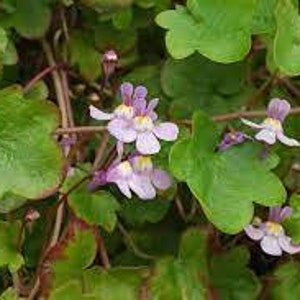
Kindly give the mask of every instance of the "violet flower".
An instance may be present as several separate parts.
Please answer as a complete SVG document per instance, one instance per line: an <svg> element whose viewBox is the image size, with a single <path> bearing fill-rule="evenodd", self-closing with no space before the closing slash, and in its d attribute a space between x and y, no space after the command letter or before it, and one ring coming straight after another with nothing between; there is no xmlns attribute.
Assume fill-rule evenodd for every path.
<svg viewBox="0 0 300 300"><path fill-rule="evenodd" d="M300 144L297 140L287 137L284 133L283 129L282 124L285 118L288 114L291 108L290 104L286 100L276 99L271 100L268 106L267 115L268 116L261 124L257 124L245 119L241 119L243 123L251 127L257 129L261 129L255 136L256 140L263 141L266 143L271 145L275 143L277 138L281 143L290 146L299 146Z"/></svg>
<svg viewBox="0 0 300 300"><path fill-rule="evenodd" d="M90 186L94 188L97 184L102 185L108 183L115 183L119 189L126 197L131 198L132 196L132 191L142 199L153 199L156 195L156 189L161 190L166 190L171 186L172 182L170 176L165 171L154 168L150 157L138 155L121 162L115 162L106 172L102 171L98 171L95 175Z"/></svg>
<svg viewBox="0 0 300 300"><path fill-rule="evenodd" d="M219 150L224 151L230 148L231 146L239 144L244 142L246 138L248 138L243 132L237 131L235 132L230 132L225 134L221 142L218 147L219 147Z"/></svg>
<svg viewBox="0 0 300 300"><path fill-rule="evenodd" d="M93 106L90 106L90 116L98 120L110 120L107 128L110 133L121 142L126 143L130 143L136 141L136 148L140 153L145 155L158 153L160 150L160 145L158 139L168 141L172 141L176 140L179 132L177 125L170 122L157 123L157 115L154 110L158 103L158 99L153 99L147 104L146 98L147 90L144 86L139 86L134 89L131 83L125 83L121 85L121 93L123 101L123 104L119 105L112 114L108 114L101 111Z"/></svg>
<svg viewBox="0 0 300 300"><path fill-rule="evenodd" d="M291 238L285 234L285 231L281 224L284 219L292 214L292 209L287 206L281 208L281 206L278 206L270 208L268 220L264 222L259 221L245 227L244 229L246 234L252 239L256 241L260 241L260 246L264 252L270 255L277 256L281 256L285 252L290 254L294 254L300 252L300 245L296 245L292 243Z"/></svg>

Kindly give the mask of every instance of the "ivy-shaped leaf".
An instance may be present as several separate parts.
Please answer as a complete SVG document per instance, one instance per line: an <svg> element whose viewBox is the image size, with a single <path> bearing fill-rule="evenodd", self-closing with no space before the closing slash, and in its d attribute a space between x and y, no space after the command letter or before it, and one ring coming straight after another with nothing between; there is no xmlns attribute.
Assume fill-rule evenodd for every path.
<svg viewBox="0 0 300 300"><path fill-rule="evenodd" d="M15 10L12 15L13 21L13 25L19 34L26 38L32 39L39 38L43 37L48 29L49 25L50 25L51 13L49 6L49 0L25 0L27 1L19 0L15 0Z"/></svg>
<svg viewBox="0 0 300 300"><path fill-rule="evenodd" d="M172 56L177 59L184 58L192 54L197 51L210 59L218 62L227 63L238 61L244 58L250 49L252 20L255 10L256 0L242 0L244 1L228 0L226 2L219 0L187 0L187 7L177 5L176 10L171 10L165 11L159 14L156 20L159 25L168 30L166 37L166 44L169 51Z"/></svg>
<svg viewBox="0 0 300 300"><path fill-rule="evenodd" d="M239 109L245 101L244 97L240 97L244 93L243 88L244 78L243 80L244 71L243 64L237 63L227 65L215 63L199 55L195 55L183 60L175 60L171 59L167 60L162 70L161 77L161 82L163 90L168 96L172 98L171 107L169 112L172 117L179 118L186 118L191 116L194 111L200 109L210 114L215 114L233 111Z"/></svg>
<svg viewBox="0 0 300 300"><path fill-rule="evenodd" d="M172 258L164 258L157 261L154 271L154 274L150 281L152 297L151 299L156 300L172 299L173 300L180 300L184 299L195 300L207 299L206 296L207 291L205 285L206 267L206 250L207 236L204 231L197 229L190 229L182 237L178 259Z"/></svg>
<svg viewBox="0 0 300 300"><path fill-rule="evenodd" d="M95 299L116 300L122 299L123 300L131 300L138 299L140 285L141 285L143 277L148 274L147 269L143 268L113 268L109 270L105 270L95 267L84 272L84 283L85 289L87 294L95 297Z"/></svg>
<svg viewBox="0 0 300 300"><path fill-rule="evenodd" d="M276 64L280 71L286 75L293 76L300 74L300 18L297 7L293 5L292 0L279 0L275 12L276 23L277 27L273 45L274 56L274 60Z"/></svg>
<svg viewBox="0 0 300 300"><path fill-rule="evenodd" d="M219 299L228 299L237 300L241 299L248 300L257 299L261 288L259 281L252 271L250 271L247 267L250 257L249 253L245 247L238 247L230 250L229 251L219 255L215 255L212 259L210 266L210 277L212 285L217 291Z"/></svg>
<svg viewBox="0 0 300 300"><path fill-rule="evenodd" d="M32 99L24 99L20 89L17 87L11 87L0 91L0 170L1 174L5 174L0 181L0 198L8 193L32 199L41 198L51 194L57 189L62 179L64 160L61 150L54 139L53 132L58 125L59 119L58 113L54 105L46 101L39 101Z"/></svg>
<svg viewBox="0 0 300 300"><path fill-rule="evenodd" d="M74 191L68 196L68 202L70 206L74 211L76 215L91 225L99 225L109 232L113 231L116 224L117 220L116 212L120 209L120 206L116 199L107 191L102 191L92 192L88 190L86 183L81 185ZM70 177L65 181L62 191L67 192L70 187L77 182L79 182L82 178L86 176L86 173L78 169L74 169L74 175Z"/></svg>
<svg viewBox="0 0 300 300"><path fill-rule="evenodd" d="M75 229L74 235L67 243L63 251L61 258L53 262L51 268L53 273L54 279L54 286L59 287L64 284L68 281L77 280L81 282L83 270L90 266L94 259L96 254L97 247L94 234L91 231Z"/></svg>
<svg viewBox="0 0 300 300"><path fill-rule="evenodd" d="M0 266L4 266L7 265L10 271L13 272L17 271L22 265L24 261L22 256L19 252L18 245L20 236L21 224L18 222L11 223L1 221L0 224Z"/></svg>
<svg viewBox="0 0 300 300"><path fill-rule="evenodd" d="M285 264L278 266L274 273L274 279L273 283L270 288L271 300L298 300L300 296L300 287L299 283L300 277L300 266L299 262L292 262L292 261Z"/></svg>
<svg viewBox="0 0 300 300"><path fill-rule="evenodd" d="M173 173L179 180L186 181L191 190L200 203L206 215L211 222L221 230L227 233L236 233L242 230L250 221L253 215L253 202L268 206L272 206L280 204L284 202L286 195L285 190L281 182L259 159L259 149L252 144L239 146L234 147L227 151L221 152L214 152L220 140L220 135L215 123L202 113L199 112L194 114L193 123L193 134L191 138L178 141L173 147L170 154L170 166Z"/></svg>

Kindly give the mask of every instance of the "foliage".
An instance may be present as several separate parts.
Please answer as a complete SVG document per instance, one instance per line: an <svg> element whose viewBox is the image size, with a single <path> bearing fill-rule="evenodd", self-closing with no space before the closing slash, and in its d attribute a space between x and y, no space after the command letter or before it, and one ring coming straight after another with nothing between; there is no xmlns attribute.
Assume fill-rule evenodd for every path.
<svg viewBox="0 0 300 300"><path fill-rule="evenodd" d="M0 299L58 299L117 300L151 299L156 300L247 299L298 299L300 295L299 283L299 256L291 256L300 252L300 157L299 153L300 37L299 0L73 0L1 0L0 8Z"/></svg>

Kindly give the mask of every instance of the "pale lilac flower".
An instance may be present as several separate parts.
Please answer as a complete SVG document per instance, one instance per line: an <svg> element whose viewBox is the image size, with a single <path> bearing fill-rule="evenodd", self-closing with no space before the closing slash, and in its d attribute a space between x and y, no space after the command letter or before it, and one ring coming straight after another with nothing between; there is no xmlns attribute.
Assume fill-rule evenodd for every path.
<svg viewBox="0 0 300 300"><path fill-rule="evenodd" d="M160 144L158 140L159 139L167 141L173 141L177 139L179 130L176 124L169 122L156 123L157 115L154 110L158 103L158 99L152 99L147 106L146 99L139 99L135 104L135 117L133 121L133 127L136 132L136 147L139 152L146 155L158 153L160 150Z"/></svg>
<svg viewBox="0 0 300 300"><path fill-rule="evenodd" d="M289 103L285 100L277 99L277 98L270 101L267 112L268 117L260 124L257 124L245 119L242 119L242 122L251 127L257 129L261 129L255 136L256 140L263 141L266 143L271 145L275 143L277 138L281 143L290 146L300 146L300 144L297 140L287 137L284 133L283 129L282 124L285 118L288 114L291 108Z"/></svg>
<svg viewBox="0 0 300 300"><path fill-rule="evenodd" d="M115 162L106 172L102 171L98 171L95 175L91 185L94 189L97 185L102 185L108 183L115 183L119 189L126 197L131 198L132 196L132 191L142 199L153 199L156 195L156 189L161 190L165 190L169 188L172 182L170 176L165 171L154 168L150 157L138 155L132 157L127 160L119 162Z"/></svg>
<svg viewBox="0 0 300 300"><path fill-rule="evenodd" d="M116 107L113 113L106 113L100 110L92 105L91 104L89 108L91 117L97 120L110 120L107 127L110 134L120 141L126 143L130 143L136 140L136 132L133 127L133 119L135 114L133 104L134 102L138 101L138 99L146 97L147 91L145 87L139 86L134 89L132 84L128 83L123 83L120 88L122 99L122 104Z"/></svg>
<svg viewBox="0 0 300 300"><path fill-rule="evenodd" d="M252 239L256 241L260 241L260 246L264 252L270 255L277 256L281 256L285 252L290 254L294 254L300 252L300 245L296 245L292 243L291 238L285 234L285 231L281 224L284 219L292 214L292 209L287 206L282 208L280 206L270 208L268 220L265 222L257 221L252 224L245 227L244 229L247 235Z"/></svg>
<svg viewBox="0 0 300 300"><path fill-rule="evenodd" d="M126 143L130 143L136 141L136 148L140 153L145 155L158 153L160 149L159 139L167 141L173 141L177 139L178 133L178 126L170 122L157 123L157 115L154 110L158 103L158 99L152 99L148 105L146 99L147 90L144 86L139 86L134 90L132 85L129 83L124 83L121 87L121 92L123 100L123 103L115 109L114 113L108 114L101 111L93 106L90 106L90 115L97 120L111 120L108 124L108 131L121 142Z"/></svg>
<svg viewBox="0 0 300 300"><path fill-rule="evenodd" d="M225 134L221 142L218 147L220 149L218 150L224 151L230 148L231 146L242 143L249 137L242 132L238 131L235 132L230 132Z"/></svg>

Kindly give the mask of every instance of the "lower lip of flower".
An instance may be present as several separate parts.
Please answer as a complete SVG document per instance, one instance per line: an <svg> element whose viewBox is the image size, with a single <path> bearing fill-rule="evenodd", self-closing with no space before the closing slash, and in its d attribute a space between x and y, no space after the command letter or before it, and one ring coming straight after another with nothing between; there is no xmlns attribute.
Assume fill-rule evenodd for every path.
<svg viewBox="0 0 300 300"><path fill-rule="evenodd" d="M127 177L131 176L132 172L132 168L129 162L127 161L123 161L125 162L120 163L118 167L121 172L123 176L123 177Z"/></svg>
<svg viewBox="0 0 300 300"><path fill-rule="evenodd" d="M271 235L278 236L284 231L282 226L278 223L274 222L272 222L269 221L265 223L267 233Z"/></svg>
<svg viewBox="0 0 300 300"><path fill-rule="evenodd" d="M150 117L146 116L137 116L136 118L135 116L134 123L135 129L140 132L151 131L153 131L152 130L154 126L153 122Z"/></svg>

